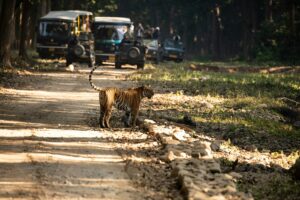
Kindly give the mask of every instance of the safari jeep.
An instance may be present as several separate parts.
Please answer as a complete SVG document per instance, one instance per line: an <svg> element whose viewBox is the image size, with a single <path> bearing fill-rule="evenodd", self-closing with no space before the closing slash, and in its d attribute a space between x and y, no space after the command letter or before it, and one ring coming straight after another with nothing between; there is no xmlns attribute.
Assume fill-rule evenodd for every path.
<svg viewBox="0 0 300 200"><path fill-rule="evenodd" d="M38 53L40 58L63 57L66 55L67 51L68 42L74 35L78 36L80 32L88 32L90 28L91 24L93 20L92 13L87 11L71 10L65 11L51 11L46 15L40 18L37 28L37 42L36 49Z"/></svg>
<svg viewBox="0 0 300 200"><path fill-rule="evenodd" d="M144 69L146 50L147 52L147 47L141 42L137 40L127 39L128 40L123 39L117 50L115 54L115 68L120 69L124 64L137 65L137 69Z"/></svg>
<svg viewBox="0 0 300 200"><path fill-rule="evenodd" d="M182 62L184 58L185 51L183 45L183 43L179 41L175 41L172 39L166 39L163 44L163 59L171 61L172 60L176 62Z"/></svg>
<svg viewBox="0 0 300 200"><path fill-rule="evenodd" d="M104 62L109 62L114 63L115 61L115 52L118 47L120 44L123 38L125 33L130 31L130 27L132 26L132 22L129 18L119 17L95 17L94 24L93 22L92 30L94 34L95 42L95 48L96 62L97 64L101 64Z"/></svg>
<svg viewBox="0 0 300 200"><path fill-rule="evenodd" d="M144 43L147 47L146 59L149 60L156 62L154 63L158 65L161 60L163 55L163 50L161 46L160 41L156 39L144 39Z"/></svg>

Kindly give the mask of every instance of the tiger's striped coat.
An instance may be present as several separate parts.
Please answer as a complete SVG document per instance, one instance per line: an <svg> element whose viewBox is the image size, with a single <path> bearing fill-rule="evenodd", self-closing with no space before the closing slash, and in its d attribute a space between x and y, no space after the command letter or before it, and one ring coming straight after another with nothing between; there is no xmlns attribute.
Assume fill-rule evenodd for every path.
<svg viewBox="0 0 300 200"><path fill-rule="evenodd" d="M100 127L105 128L111 128L109 123L112 111L112 107L115 106L117 109L125 111L124 122L126 126L130 126L134 128L136 125L136 121L139 110L140 103L143 98L146 97L150 99L154 94L154 92L151 88L144 86L134 88L124 89L114 88L116 87L108 88L100 88L94 85L92 81L92 75L97 67L94 67L91 71L89 75L89 81L92 88L99 92L100 116L99 121Z"/></svg>

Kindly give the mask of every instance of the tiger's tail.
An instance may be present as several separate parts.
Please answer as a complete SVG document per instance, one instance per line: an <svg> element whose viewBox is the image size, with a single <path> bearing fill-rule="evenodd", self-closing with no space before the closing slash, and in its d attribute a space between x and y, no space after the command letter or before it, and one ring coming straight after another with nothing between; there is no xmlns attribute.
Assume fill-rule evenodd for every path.
<svg viewBox="0 0 300 200"><path fill-rule="evenodd" d="M97 91L101 91L103 89L99 87L98 87L93 83L92 78L92 76L93 72L100 66L94 66L91 71L89 75L89 81L92 88Z"/></svg>

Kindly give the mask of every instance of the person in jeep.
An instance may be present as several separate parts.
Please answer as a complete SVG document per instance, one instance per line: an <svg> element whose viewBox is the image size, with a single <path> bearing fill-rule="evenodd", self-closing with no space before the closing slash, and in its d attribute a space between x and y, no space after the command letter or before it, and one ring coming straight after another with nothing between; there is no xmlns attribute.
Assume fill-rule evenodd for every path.
<svg viewBox="0 0 300 200"><path fill-rule="evenodd" d="M128 33L129 32L125 32L125 33L121 42L120 45L124 45L124 43L126 43L130 42L130 37Z"/></svg>
<svg viewBox="0 0 300 200"><path fill-rule="evenodd" d="M136 37L138 40L142 40L144 36L144 29L141 23L139 23L136 31Z"/></svg>
<svg viewBox="0 0 300 200"><path fill-rule="evenodd" d="M155 39L160 39L160 28L158 27L156 27L153 33L152 38Z"/></svg>
<svg viewBox="0 0 300 200"><path fill-rule="evenodd" d="M175 31L173 38L174 41L178 43L179 43L181 39L180 35L176 32Z"/></svg>

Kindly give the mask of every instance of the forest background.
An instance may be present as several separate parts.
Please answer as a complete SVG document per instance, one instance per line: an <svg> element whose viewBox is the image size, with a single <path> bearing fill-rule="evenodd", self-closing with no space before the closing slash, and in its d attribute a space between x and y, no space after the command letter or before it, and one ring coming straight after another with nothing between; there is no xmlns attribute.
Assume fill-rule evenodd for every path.
<svg viewBox="0 0 300 200"><path fill-rule="evenodd" d="M65 10L74 9L91 11L97 16L115 16L130 17L135 24L141 23L146 27L147 25L155 27L159 26L161 30L161 34L163 38L170 37L175 31L180 34L186 49L188 57L197 58L219 60L238 60L260 62L264 62L272 64L284 63L291 65L297 65L300 61L300 1L294 0L183 0L129 0L127 1L121 0L20 0L0 0L0 61L2 66L11 66L10 58L11 49L18 50L18 53L21 58L27 58L27 49L35 47L35 32L37 23L39 18L51 10Z"/></svg>

